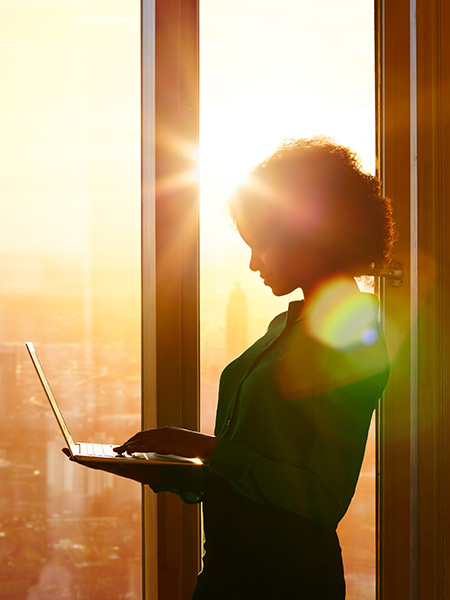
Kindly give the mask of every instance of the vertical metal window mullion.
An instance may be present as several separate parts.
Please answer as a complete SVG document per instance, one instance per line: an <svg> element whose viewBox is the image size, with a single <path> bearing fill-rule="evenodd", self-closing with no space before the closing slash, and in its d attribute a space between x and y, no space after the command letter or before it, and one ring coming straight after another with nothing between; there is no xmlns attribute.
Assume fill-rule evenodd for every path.
<svg viewBox="0 0 450 600"><path fill-rule="evenodd" d="M417 600L419 592L418 588L419 526L418 468L419 452L418 425L419 416L418 395L418 297L419 293L418 270L418 134L417 83L417 47L416 0L410 0L410 130L410 562L410 600Z"/></svg>
<svg viewBox="0 0 450 600"><path fill-rule="evenodd" d="M154 0L141 0L141 299L142 321L141 326L142 336L141 340L142 350L142 401L141 414L143 429L155 427L157 423L156 404L156 290L155 269L156 264L155 241L155 13ZM143 598L147 600L154 600L158 599L157 524L157 500L147 486L142 486L142 516Z"/></svg>
<svg viewBox="0 0 450 600"><path fill-rule="evenodd" d="M198 184L188 172L196 170L195 159L198 147L198 0L141 0L142 32L141 48L142 90L142 370L143 390L142 421L145 428L172 425L196 429L199 423L199 332L198 297L199 245ZM192 592L198 570L200 555L199 508L185 505L172 494L160 494L156 498L147 488L143 491L144 583L146 600L182 600Z"/></svg>
<svg viewBox="0 0 450 600"><path fill-rule="evenodd" d="M394 200L394 214L400 234L395 257L404 264L406 275L402 286L394 288L384 281L380 286L381 311L391 358L391 374L378 414L378 508L377 522L378 544L377 567L377 597L383 599L398 597L411 598L411 512L411 488L414 478L412 473L411 418L410 386L413 382L410 330L411 324L410 303L412 294L410 276L411 248L410 244L411 224L411 135L410 131L411 117L409 110L411 98L410 73L411 36L409 19L411 0L376 0L377 26L377 78L378 86L377 111L378 171L383 183L384 193Z"/></svg>

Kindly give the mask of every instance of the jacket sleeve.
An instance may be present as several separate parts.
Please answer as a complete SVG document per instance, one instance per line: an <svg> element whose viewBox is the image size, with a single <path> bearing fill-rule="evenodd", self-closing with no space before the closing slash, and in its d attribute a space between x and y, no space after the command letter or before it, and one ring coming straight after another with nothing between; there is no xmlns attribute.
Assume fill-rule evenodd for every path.
<svg viewBox="0 0 450 600"><path fill-rule="evenodd" d="M262 455L238 443L225 439L220 439L209 462L209 467L215 472L229 480L234 489L238 492L255 501L274 506L305 516L330 527L334 527L340 517L341 509L333 497L327 492L318 475L306 469L299 468L285 462L277 461Z"/></svg>

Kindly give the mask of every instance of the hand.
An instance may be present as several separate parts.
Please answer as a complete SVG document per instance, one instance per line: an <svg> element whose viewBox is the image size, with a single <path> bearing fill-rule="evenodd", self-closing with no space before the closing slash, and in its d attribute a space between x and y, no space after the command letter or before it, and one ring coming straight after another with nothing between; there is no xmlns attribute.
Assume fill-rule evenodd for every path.
<svg viewBox="0 0 450 600"><path fill-rule="evenodd" d="M100 470L145 484L159 484L161 479L159 467L154 465L140 464L134 465L128 462L126 466L112 461L100 461L96 462L91 460L87 461L77 458L73 458L67 448L63 448L62 451L71 461L96 470Z"/></svg>
<svg viewBox="0 0 450 600"><path fill-rule="evenodd" d="M179 456L204 459L210 457L219 438L214 436L194 431L169 426L156 429L141 431L135 435L122 445L114 448L115 451L120 453L127 452L131 453L136 452L155 452L161 454L174 454Z"/></svg>

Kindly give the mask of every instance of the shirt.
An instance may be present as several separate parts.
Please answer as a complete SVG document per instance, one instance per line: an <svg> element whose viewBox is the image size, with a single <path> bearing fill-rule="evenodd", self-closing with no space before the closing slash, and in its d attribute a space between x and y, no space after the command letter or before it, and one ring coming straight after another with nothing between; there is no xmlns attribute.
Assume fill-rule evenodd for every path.
<svg viewBox="0 0 450 600"><path fill-rule="evenodd" d="M161 484L152 488L156 491L173 491L188 503L201 501L208 469L227 479L234 490L252 500L289 511L334 529L347 510L353 495L361 466L371 417L388 378L389 363L384 336L377 318L378 302L373 295L355 292L356 307L348 304L342 309L334 309L334 317L330 316L330 310L305 309L303 302L290 303L288 311L277 316L271 323L265 335L225 368L221 376L215 433L220 439L204 467L174 467L162 469Z"/></svg>

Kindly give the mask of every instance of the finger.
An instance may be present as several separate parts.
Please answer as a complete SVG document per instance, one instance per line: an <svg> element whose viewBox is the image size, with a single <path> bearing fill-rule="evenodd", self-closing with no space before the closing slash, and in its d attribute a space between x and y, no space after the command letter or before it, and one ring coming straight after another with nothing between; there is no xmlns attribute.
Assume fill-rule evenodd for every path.
<svg viewBox="0 0 450 600"><path fill-rule="evenodd" d="M121 445L113 448L114 451L121 453L126 451L135 450L146 450L151 451L152 449L150 446L157 443L158 438L160 435L157 430L146 430L138 433L134 436L125 442Z"/></svg>
<svg viewBox="0 0 450 600"><path fill-rule="evenodd" d="M153 444L146 443L136 444L126 444L113 448L114 451L120 454L126 453L130 454L136 452L151 452L156 451Z"/></svg>
<svg viewBox="0 0 450 600"><path fill-rule="evenodd" d="M128 443L124 443L123 445L115 447L113 447L113 450L118 453L121 454L126 452L129 451L129 445Z"/></svg>
<svg viewBox="0 0 450 600"><path fill-rule="evenodd" d="M120 449L124 449L122 451L124 451L129 445L133 443L133 438L131 438L131 439L118 446L113 448L116 451L121 451Z"/></svg>
<svg viewBox="0 0 450 600"><path fill-rule="evenodd" d="M156 431L151 433L147 433L133 440L124 443L118 450L115 447L115 451L126 451L130 452L141 451L169 452L169 448L173 447L173 440L167 440L165 436L163 436Z"/></svg>
<svg viewBox="0 0 450 600"><path fill-rule="evenodd" d="M168 454L172 453L179 454L182 446L182 441L186 434L186 430L181 430L170 427L165 427L154 429L141 431L121 445L113 448L117 453L130 452L128 453L138 452L156 452L162 454Z"/></svg>
<svg viewBox="0 0 450 600"><path fill-rule="evenodd" d="M129 453L129 454L136 451L152 451L152 448L148 446L150 445L148 444L127 444L127 443L120 446L115 447L113 448L114 452L118 453L119 454Z"/></svg>

